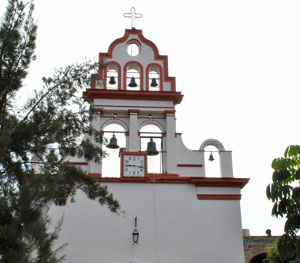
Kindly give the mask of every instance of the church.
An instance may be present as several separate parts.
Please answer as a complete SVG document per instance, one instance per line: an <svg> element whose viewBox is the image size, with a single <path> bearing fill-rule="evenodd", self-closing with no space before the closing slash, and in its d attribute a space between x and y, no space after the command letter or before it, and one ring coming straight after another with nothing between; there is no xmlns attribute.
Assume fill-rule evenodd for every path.
<svg viewBox="0 0 300 263"><path fill-rule="evenodd" d="M135 19L138 15L132 7L130 15L132 22L131 29L126 29L124 35L111 43L106 53L99 53L99 61L106 66L96 74L92 76L91 87L83 93L84 98L99 111L99 115L93 121L92 126L110 140L103 146L92 138L90 140L100 145L104 151L114 148L118 155L117 165L119 169L118 177L111 177L103 168L103 162L96 163L82 159L69 159L68 162L80 167L108 189L120 203L122 212L118 214L110 212L108 208L90 200L78 193L75 203L69 204L65 207L53 207L50 212L57 217L64 216L63 228L60 234L60 243L69 243L63 253L67 255L66 263L122 263L126 262L131 263L244 263L244 257L240 202L241 198L241 189L247 184L248 178L234 178L232 167L232 153L217 139L204 139L196 150L190 150L183 143L181 133L176 131L176 106L180 104L183 98L180 87L176 87L176 79L168 74L168 56L160 54L156 45L145 37L142 31L135 28ZM207 177L205 152L207 146L214 146L219 157L220 177ZM124 136L124 148L118 145L118 136ZM157 169L153 172L154 159L157 163ZM120 126L118 130L106 129L110 127ZM208 160L213 161L212 152ZM153 132L150 127L156 127Z"/></svg>

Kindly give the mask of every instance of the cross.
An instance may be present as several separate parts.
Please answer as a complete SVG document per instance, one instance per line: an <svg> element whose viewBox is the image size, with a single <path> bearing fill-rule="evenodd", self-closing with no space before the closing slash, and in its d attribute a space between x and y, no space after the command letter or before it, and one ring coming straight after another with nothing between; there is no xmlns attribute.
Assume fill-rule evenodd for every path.
<svg viewBox="0 0 300 263"><path fill-rule="evenodd" d="M143 16L144 15L135 12L135 8L133 6L130 11L130 13L124 13L123 16L127 18L131 18L131 25L132 29L135 29L136 22L136 18L142 18Z"/></svg>

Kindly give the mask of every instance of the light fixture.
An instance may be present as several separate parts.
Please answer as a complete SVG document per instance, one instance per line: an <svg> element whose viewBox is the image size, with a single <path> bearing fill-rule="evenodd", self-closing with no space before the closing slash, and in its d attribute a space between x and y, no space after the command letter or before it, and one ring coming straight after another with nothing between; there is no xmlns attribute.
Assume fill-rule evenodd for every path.
<svg viewBox="0 0 300 263"><path fill-rule="evenodd" d="M117 118L118 115L115 113L114 114L114 118Z"/></svg>
<svg viewBox="0 0 300 263"><path fill-rule="evenodd" d="M139 236L139 231L137 229L137 217L135 217L135 228L132 233L133 243L134 244L138 244Z"/></svg>

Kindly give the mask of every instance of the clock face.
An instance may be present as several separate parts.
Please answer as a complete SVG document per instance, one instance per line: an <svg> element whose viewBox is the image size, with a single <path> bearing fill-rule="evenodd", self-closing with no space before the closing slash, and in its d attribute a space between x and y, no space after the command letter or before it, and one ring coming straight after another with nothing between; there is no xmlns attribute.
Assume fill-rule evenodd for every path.
<svg viewBox="0 0 300 263"><path fill-rule="evenodd" d="M134 155L130 154L124 154L123 157L123 176L128 177L144 177L145 175L145 155L137 155L139 154Z"/></svg>

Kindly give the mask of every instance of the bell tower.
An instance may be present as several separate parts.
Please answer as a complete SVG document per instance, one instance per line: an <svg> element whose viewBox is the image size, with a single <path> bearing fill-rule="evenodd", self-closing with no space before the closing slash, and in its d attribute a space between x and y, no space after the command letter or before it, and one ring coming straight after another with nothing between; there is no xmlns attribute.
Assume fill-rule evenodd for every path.
<svg viewBox="0 0 300 263"><path fill-rule="evenodd" d="M67 262L73 263L86 262L116 263L127 262L169 263L196 262L214 263L219 262L241 263L244 261L240 205L241 189L247 184L248 178L233 178L231 151L227 151L222 143L215 139L208 139L199 144L199 149L192 151L185 147L180 134L176 130L176 106L181 103L183 96L177 89L175 78L168 75L168 57L160 54L155 44L144 37L141 30L136 30L132 23L132 28L125 30L124 36L112 42L107 53L100 53L99 58L100 63L105 65L98 73L92 76L91 87L83 93L84 98L100 113L93 121L92 126L110 139L107 147L115 149L119 147L116 138L117 132L104 130L108 125L117 124L121 126L126 140L126 145L120 149L120 176L116 178L103 173L102 164L82 159L70 159L69 163L79 166L100 183L106 186L119 202L126 215L117 215L110 212L104 207L94 204L79 195L78 201L64 208L64 227L61 234L62 242L69 242ZM205 150L207 146L215 146L219 155L221 177L207 177L205 171ZM161 168L157 173L149 172L148 164L157 154L160 158ZM143 128L148 125L156 126L160 132L153 133L145 132ZM101 147L105 147L87 134L90 140ZM84 226L84 233L80 231L79 225ZM147 150L142 144L147 140ZM135 18L140 17L132 11Z"/></svg>

